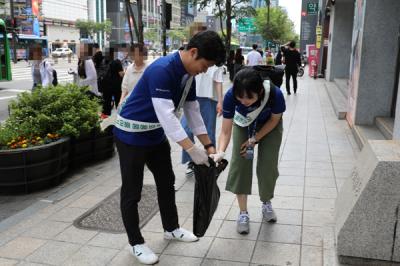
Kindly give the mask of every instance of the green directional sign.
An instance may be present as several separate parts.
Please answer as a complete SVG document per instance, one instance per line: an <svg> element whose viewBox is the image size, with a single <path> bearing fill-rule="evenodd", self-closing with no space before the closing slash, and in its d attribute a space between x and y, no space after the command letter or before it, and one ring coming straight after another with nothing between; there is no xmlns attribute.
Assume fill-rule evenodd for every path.
<svg viewBox="0 0 400 266"><path fill-rule="evenodd" d="M240 18L238 22L238 31L241 32L247 32L245 33L255 32L256 30L255 23L255 19L253 18Z"/></svg>
<svg viewBox="0 0 400 266"><path fill-rule="evenodd" d="M310 15L316 15L318 12L318 3L314 3L311 2L307 3L307 14Z"/></svg>

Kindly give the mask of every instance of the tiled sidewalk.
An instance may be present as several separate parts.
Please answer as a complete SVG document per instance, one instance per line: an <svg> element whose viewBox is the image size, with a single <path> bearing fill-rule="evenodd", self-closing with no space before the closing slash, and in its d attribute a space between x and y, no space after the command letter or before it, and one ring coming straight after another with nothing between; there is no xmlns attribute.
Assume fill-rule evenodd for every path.
<svg viewBox="0 0 400 266"><path fill-rule="evenodd" d="M251 230L249 235L240 235L236 233L236 220L238 213L238 207L234 195L224 190L227 170L220 176L219 181L222 194L218 209L205 237L195 243L181 243L163 240L160 215L156 214L143 229L143 233L149 246L160 255L159 265L301 265L309 266L336 265L333 246L333 214L334 202L338 190L349 174L359 151L346 122L337 120L333 112L323 85L323 80L312 80L306 77L299 80L299 94L286 97L287 110L284 115L284 138L281 149L280 164L280 175L276 189L276 195L272 202L278 216L278 222L274 224L261 223L261 206L257 195L258 191L254 177L253 195L249 196L248 204L251 221ZM94 231L81 230L74 227L72 221L116 190L120 184L120 178L118 160L116 155L113 159L98 165L89 167L73 178L70 186L38 202L22 215L13 217L0 223L0 265L139 265L130 254L125 234L110 234ZM180 224L191 230L194 180L184 177L184 167L179 164L180 150L177 145L172 144L173 150L172 154L177 176L176 185L176 199L179 212ZM153 183L153 177L147 172L145 176L145 183Z"/></svg>

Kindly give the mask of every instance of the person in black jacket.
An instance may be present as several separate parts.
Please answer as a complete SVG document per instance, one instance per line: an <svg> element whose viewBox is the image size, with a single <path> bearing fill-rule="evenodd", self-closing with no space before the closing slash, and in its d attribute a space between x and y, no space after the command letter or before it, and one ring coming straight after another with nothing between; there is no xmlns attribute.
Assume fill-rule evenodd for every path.
<svg viewBox="0 0 400 266"><path fill-rule="evenodd" d="M297 78L298 68L301 64L300 53L295 49L296 45L295 41L291 41L288 45L288 49L285 49L284 54L284 59L283 61L286 65L285 70L286 82L286 86L287 94L289 95L291 94L290 89L290 77L292 77L293 81L293 85L294 93L298 92L297 91Z"/></svg>
<svg viewBox="0 0 400 266"><path fill-rule="evenodd" d="M103 93L103 107L102 118L107 118L111 113L113 105L115 109L120 101L121 93L122 93L121 88L122 81L124 74L124 70L122 64L120 60L116 58L116 52L118 51L113 48L109 48L109 53L106 53L106 57L108 62L109 62L108 66L107 71L103 80L102 79Z"/></svg>
<svg viewBox="0 0 400 266"><path fill-rule="evenodd" d="M285 47L283 46L281 46L275 58L275 65L281 65L282 63L282 59L285 49Z"/></svg>

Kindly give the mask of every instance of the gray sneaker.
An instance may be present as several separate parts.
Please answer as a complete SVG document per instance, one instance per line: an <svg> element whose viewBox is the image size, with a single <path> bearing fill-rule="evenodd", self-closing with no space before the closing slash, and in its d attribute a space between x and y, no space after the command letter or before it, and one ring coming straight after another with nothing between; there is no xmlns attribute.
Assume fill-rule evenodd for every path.
<svg viewBox="0 0 400 266"><path fill-rule="evenodd" d="M277 221L277 217L272 207L272 205L270 201L269 201L262 205L262 209L263 219L268 222L273 222L273 223Z"/></svg>
<svg viewBox="0 0 400 266"><path fill-rule="evenodd" d="M249 221L249 215L245 213L241 214L240 214L237 221L237 232L240 234L248 234L250 230Z"/></svg>

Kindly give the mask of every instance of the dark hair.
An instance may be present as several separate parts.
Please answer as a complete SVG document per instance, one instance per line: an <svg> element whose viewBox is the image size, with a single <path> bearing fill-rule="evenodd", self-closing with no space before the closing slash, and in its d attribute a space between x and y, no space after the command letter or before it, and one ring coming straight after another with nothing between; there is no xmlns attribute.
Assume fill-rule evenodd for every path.
<svg viewBox="0 0 400 266"><path fill-rule="evenodd" d="M184 46L180 46L178 50L182 51L186 49L185 48Z"/></svg>
<svg viewBox="0 0 400 266"><path fill-rule="evenodd" d="M225 61L226 56L225 47L220 37L215 31L205 31L199 32L192 37L187 45L186 50L190 50L192 48L198 48L198 54L197 59L203 59L210 61L214 61L217 66L222 65Z"/></svg>
<svg viewBox="0 0 400 266"><path fill-rule="evenodd" d="M255 51L258 47L258 45L257 44L253 44L252 47Z"/></svg>
<svg viewBox="0 0 400 266"><path fill-rule="evenodd" d="M241 62L242 60L242 50L241 48L237 48L236 51L235 56L234 58L236 62Z"/></svg>
<svg viewBox="0 0 400 266"><path fill-rule="evenodd" d="M259 73L255 69L251 68L244 68L238 72L235 76L233 83L233 93L235 98L242 98L246 96L251 99L254 93L258 95L258 100L261 100L264 95L264 91L263 80Z"/></svg>
<svg viewBox="0 0 400 266"><path fill-rule="evenodd" d="M104 58L102 51L98 51L93 55L92 59L96 68L98 68L102 62Z"/></svg>
<svg viewBox="0 0 400 266"><path fill-rule="evenodd" d="M78 63L78 73L79 77L84 79L88 76L86 76L85 63L85 59L79 58Z"/></svg>
<svg viewBox="0 0 400 266"><path fill-rule="evenodd" d="M296 44L296 42L295 41L291 41L289 44L289 47L294 48L295 48Z"/></svg>

